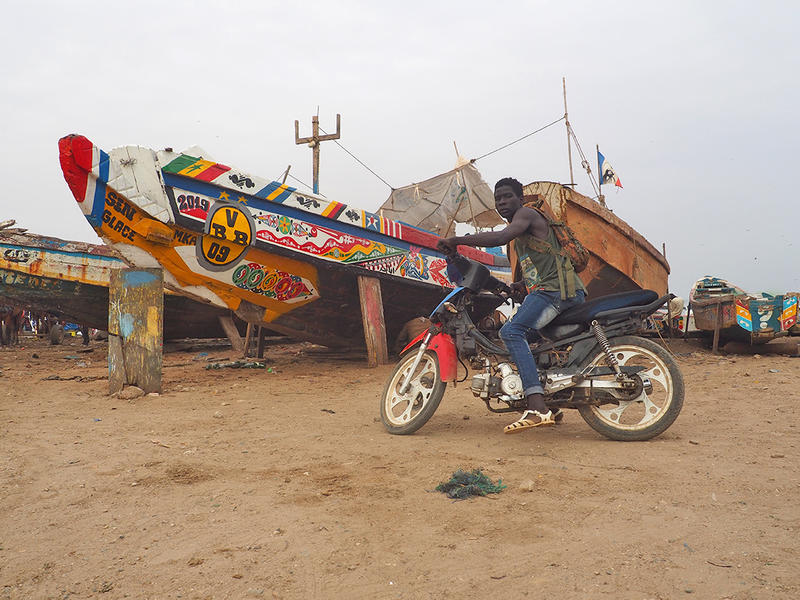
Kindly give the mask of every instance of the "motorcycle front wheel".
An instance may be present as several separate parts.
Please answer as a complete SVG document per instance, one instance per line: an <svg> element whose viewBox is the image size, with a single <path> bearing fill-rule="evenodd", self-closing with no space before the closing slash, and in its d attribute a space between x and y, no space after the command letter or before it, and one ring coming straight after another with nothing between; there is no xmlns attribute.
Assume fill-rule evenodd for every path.
<svg viewBox="0 0 800 600"><path fill-rule="evenodd" d="M414 433L428 421L437 409L446 389L446 384L441 379L438 358L434 352L426 350L416 368L411 371L418 353L417 351L410 352L403 356L393 371L384 390L380 404L381 420L390 434L403 435ZM410 372L411 376L405 393L399 392Z"/></svg>
<svg viewBox="0 0 800 600"><path fill-rule="evenodd" d="M674 422L681 410L684 398L684 381L679 368L670 354L662 347L654 342L634 336L622 336L610 340L610 351L616 358L620 366L644 367L637 375L639 385L632 391L607 389L601 393L606 395L601 405L589 405L579 406L579 413L591 428L610 439L621 441L641 441L650 439L662 433ZM584 363L584 367L607 366L606 354L601 350L593 355ZM613 381L616 377L609 375L601 378Z"/></svg>

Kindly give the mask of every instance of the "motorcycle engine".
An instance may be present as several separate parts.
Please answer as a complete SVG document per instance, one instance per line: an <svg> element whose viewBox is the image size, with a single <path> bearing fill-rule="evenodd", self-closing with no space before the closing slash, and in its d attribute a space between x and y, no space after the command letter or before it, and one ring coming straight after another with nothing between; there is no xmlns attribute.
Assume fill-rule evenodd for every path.
<svg viewBox="0 0 800 600"><path fill-rule="evenodd" d="M518 399L522 397L523 388L521 378L508 363L501 363L496 369L499 376L494 376L488 373L482 373L474 375L472 379L470 388L474 395L484 399L491 398L500 398L506 400Z"/></svg>
<svg viewBox="0 0 800 600"><path fill-rule="evenodd" d="M510 396L517 396L522 394L523 388L521 377L516 373L511 365L507 363L501 363L498 367L501 377L500 388L503 393Z"/></svg>

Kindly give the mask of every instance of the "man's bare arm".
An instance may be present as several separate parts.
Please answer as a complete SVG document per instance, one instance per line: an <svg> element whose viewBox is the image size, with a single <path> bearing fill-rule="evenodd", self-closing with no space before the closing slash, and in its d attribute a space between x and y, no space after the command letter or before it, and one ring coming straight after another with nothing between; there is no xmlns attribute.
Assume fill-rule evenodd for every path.
<svg viewBox="0 0 800 600"><path fill-rule="evenodd" d="M470 235L445 238L439 241L437 245L438 249L447 254L455 252L457 245L488 247L502 246L530 230L533 224L533 230L538 232L537 219L546 227L546 223L539 213L526 207L522 207L515 213L511 222L504 230L481 232Z"/></svg>

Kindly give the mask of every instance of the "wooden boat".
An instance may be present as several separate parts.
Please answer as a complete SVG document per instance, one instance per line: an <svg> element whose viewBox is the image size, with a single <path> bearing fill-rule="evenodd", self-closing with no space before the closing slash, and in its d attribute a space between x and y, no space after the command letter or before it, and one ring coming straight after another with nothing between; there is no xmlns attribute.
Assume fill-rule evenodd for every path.
<svg viewBox="0 0 800 600"><path fill-rule="evenodd" d="M10 302L27 309L48 313L65 320L103 330L108 329L108 288L112 269L125 268L125 263L107 246L67 240L33 234L23 229L0 229L0 295ZM164 339L226 337L217 317L229 315L229 311L173 294L166 294L164 305Z"/></svg>
<svg viewBox="0 0 800 600"><path fill-rule="evenodd" d="M771 295L766 294L750 295L740 288L721 278L706 276L697 281L690 292L690 306L694 316L697 329L712 333L718 328L720 339L763 343L775 338L786 335L797 322L798 297L793 294Z"/></svg>
<svg viewBox="0 0 800 600"><path fill-rule="evenodd" d="M58 141L63 174L86 218L101 238L115 249L128 264L139 267L163 267L166 287L190 298L233 311L247 322L263 325L275 331L329 346L365 346L358 278L371 277L380 280L387 337L390 347L406 322L428 311L452 286L444 256L436 250L437 235L317 195L302 193L290 187L211 160L201 150L189 154L127 146L106 153L83 136L71 135ZM464 253L492 267L503 266L504 259L470 248ZM479 299L475 306L476 318L490 313L498 301L488 297Z"/></svg>
<svg viewBox="0 0 800 600"><path fill-rule="evenodd" d="M800 336L800 320L796 319L793 325L789 329L789 335ZM791 292L784 295L786 297L793 297L797 301L798 307L798 312L800 312L800 293L796 292Z"/></svg>
<svg viewBox="0 0 800 600"><path fill-rule="evenodd" d="M543 201L549 206L557 218L565 222L590 253L589 263L580 276L587 289L588 297L597 297L613 293L643 289L651 289L662 295L668 292L669 264L663 254L657 250L640 234L624 221L600 203L558 183L539 180L524 186L525 201Z"/></svg>

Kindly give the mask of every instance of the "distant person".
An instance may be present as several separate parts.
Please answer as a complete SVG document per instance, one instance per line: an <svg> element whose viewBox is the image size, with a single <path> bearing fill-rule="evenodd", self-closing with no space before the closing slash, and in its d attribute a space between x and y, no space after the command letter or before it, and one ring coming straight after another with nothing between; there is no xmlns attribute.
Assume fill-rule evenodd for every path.
<svg viewBox="0 0 800 600"><path fill-rule="evenodd" d="M504 433L514 433L533 427L552 425L563 417L559 409L555 414L545 405L543 389L528 341L528 334L540 330L566 309L585 301L585 288L576 274L568 272L574 279L574 294L570 296L568 291L572 286L560 283L568 274L555 254L561 247L547 219L536 210L523 206L523 185L514 178L503 178L495 184L495 204L497 211L509 224L502 231L487 231L465 236L456 236L440 240L437 248L448 256L456 253L458 245L487 247L502 246L514 240L523 280L512 283L512 289L525 296L515 315L500 328L500 335L518 368L528 408L518 420L504 428Z"/></svg>

